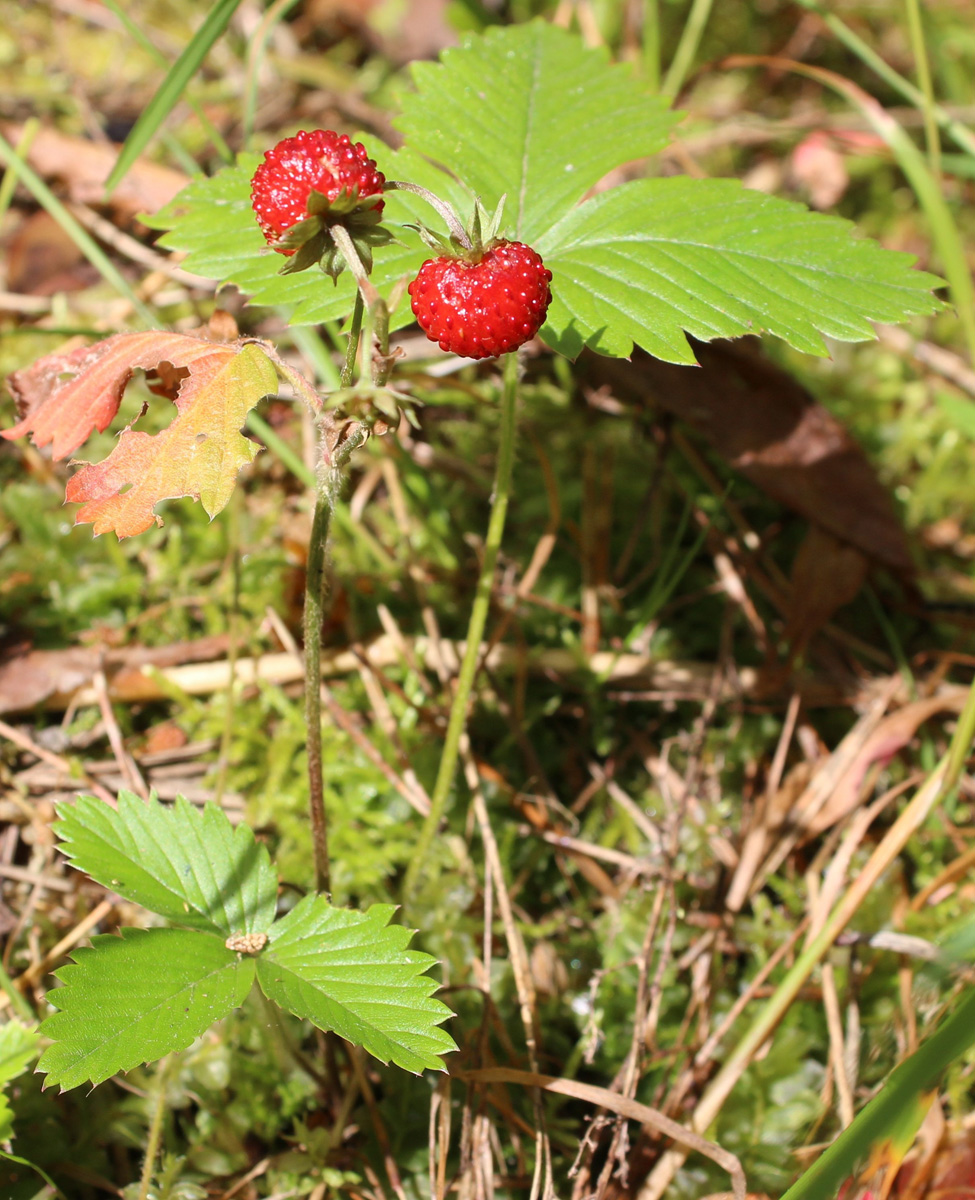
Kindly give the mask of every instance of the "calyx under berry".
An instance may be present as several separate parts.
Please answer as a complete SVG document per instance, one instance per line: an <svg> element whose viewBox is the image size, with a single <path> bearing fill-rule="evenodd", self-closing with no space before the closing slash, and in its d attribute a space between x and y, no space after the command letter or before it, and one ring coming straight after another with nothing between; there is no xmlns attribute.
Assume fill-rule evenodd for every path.
<svg viewBox="0 0 975 1200"><path fill-rule="evenodd" d="M413 185L396 183L390 186L421 192L443 216L451 232L447 238L420 226L414 226L426 244L439 255L424 262L408 289L413 313L423 331L444 350L465 357L480 359L512 352L535 336L544 322L551 299L550 282L553 276L533 247L499 237L504 197L493 214L488 214L477 200L470 223L466 230L448 205Z"/></svg>

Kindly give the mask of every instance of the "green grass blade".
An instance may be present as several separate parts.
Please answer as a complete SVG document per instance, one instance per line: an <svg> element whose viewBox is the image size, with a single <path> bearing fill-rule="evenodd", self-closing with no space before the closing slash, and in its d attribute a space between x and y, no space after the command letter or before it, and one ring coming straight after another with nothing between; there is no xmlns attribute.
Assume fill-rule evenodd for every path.
<svg viewBox="0 0 975 1200"><path fill-rule="evenodd" d="M168 60L139 26L125 10L118 0L104 0L105 5L115 14L132 40L138 43L154 60L159 66L168 67ZM207 116L197 101L188 97L188 102L204 131L223 160L228 163L233 161L233 153L222 136ZM182 168L190 175L200 174L200 167L173 135L163 134L164 142Z"/></svg>
<svg viewBox="0 0 975 1200"><path fill-rule="evenodd" d="M919 0L906 0L906 7L911 44L915 60L917 76L923 96L923 111L926 145L930 169L936 178L941 176L941 152L938 126L934 111L935 103L933 84L925 39Z"/></svg>
<svg viewBox="0 0 975 1200"><path fill-rule="evenodd" d="M243 141L246 146L253 132L258 100L258 78L265 58L267 43L277 24L285 18L299 0L275 0L263 15L259 26L250 40L247 53L247 68L243 116L242 120L243 132Z"/></svg>
<svg viewBox="0 0 975 1200"><path fill-rule="evenodd" d="M885 60L824 4L819 0L797 0L802 7L817 14L836 37L870 69L899 94L920 109L925 107L924 94L916 87L887 64ZM941 105L935 104L932 109L934 117L938 124L955 143L966 150L969 154L975 156L975 134Z"/></svg>
<svg viewBox="0 0 975 1200"><path fill-rule="evenodd" d="M926 1107L922 1099L925 1093L936 1085L943 1071L975 1042L975 989L970 989L956 1010L933 1036L893 1072L881 1091L838 1138L785 1194L782 1200L814 1200L833 1195L840 1184L877 1143L903 1133L904 1114L913 1115L919 1128Z"/></svg>
<svg viewBox="0 0 975 1200"><path fill-rule="evenodd" d="M148 327L158 324L156 316L138 297L128 282L97 243L10 144L0 133L0 159L13 175L18 178L31 193L36 201L52 216L101 275L129 300L134 310Z"/></svg>
<svg viewBox="0 0 975 1200"><path fill-rule="evenodd" d="M106 184L106 190L110 195L149 143L162 123L173 109L191 79L214 44L226 29L241 0L218 0L195 35L169 71L165 79L129 134Z"/></svg>
<svg viewBox="0 0 975 1200"><path fill-rule="evenodd" d="M660 95L672 103L682 87L696 55L711 12L712 0L694 0L675 53L660 90Z"/></svg>

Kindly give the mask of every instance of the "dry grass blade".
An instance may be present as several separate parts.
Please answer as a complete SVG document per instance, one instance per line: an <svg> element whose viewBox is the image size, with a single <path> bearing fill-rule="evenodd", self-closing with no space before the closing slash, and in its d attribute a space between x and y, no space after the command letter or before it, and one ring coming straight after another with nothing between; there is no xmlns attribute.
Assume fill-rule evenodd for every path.
<svg viewBox="0 0 975 1200"><path fill-rule="evenodd" d="M696 1151L714 1162L731 1176L734 1200L745 1200L747 1192L745 1176L740 1162L734 1155L651 1107L606 1089L570 1080L507 1068L486 1068L475 1070L457 1072L457 1077L467 1080L488 1083L511 1083L531 1087L577 1099L614 1112L652 1127L689 1150Z"/></svg>
<svg viewBox="0 0 975 1200"><path fill-rule="evenodd" d="M462 747L466 779L473 796L474 811L484 844L488 870L492 878L507 941L530 1062L533 1071L537 1071L538 1032L536 1018L536 995L529 962L522 937L515 922L501 860L481 788L476 765L466 745ZM536 1200L540 1192L543 1200L554 1200L551 1166L551 1152L540 1095L536 1090L534 1097L536 1150L534 1174L531 1191L531 1200Z"/></svg>
<svg viewBox="0 0 975 1200"><path fill-rule="evenodd" d="M756 1053L773 1032L813 970L851 920L884 873L903 850L909 839L921 826L942 794L947 772L947 763L942 763L927 779L888 831L830 916L818 936L805 950L701 1097L691 1119L691 1127L698 1131L708 1128L717 1115ZM639 1200L661 1200L686 1157L682 1147L668 1151L655 1166L639 1195Z"/></svg>

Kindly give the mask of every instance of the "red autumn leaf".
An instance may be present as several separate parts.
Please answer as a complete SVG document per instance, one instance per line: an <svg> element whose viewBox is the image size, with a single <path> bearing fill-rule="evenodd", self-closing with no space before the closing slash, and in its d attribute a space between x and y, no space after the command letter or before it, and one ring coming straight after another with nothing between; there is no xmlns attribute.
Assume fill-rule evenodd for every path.
<svg viewBox="0 0 975 1200"><path fill-rule="evenodd" d="M7 379L23 419L1 436L10 439L30 432L37 446L53 443L52 456L63 459L77 449L95 429L104 430L116 415L125 388L136 368L157 373L161 386L156 389L175 401L176 415L168 427L156 435L125 429L112 453L100 464L87 464L67 483L67 500L83 502L75 521L93 523L96 535L113 529L120 538L140 533L157 521L153 508L162 499L190 496L200 500L211 518L226 505L240 467L253 459L258 448L239 433L249 411L263 396L276 391L277 370L264 347L252 341L220 344L187 335L153 332L116 335L87 348L49 356Z"/></svg>

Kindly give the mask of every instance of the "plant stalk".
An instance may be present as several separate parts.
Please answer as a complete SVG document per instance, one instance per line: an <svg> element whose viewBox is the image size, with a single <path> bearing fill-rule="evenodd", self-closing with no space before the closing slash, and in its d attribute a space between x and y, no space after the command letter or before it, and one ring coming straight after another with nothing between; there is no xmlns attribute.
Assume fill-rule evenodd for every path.
<svg viewBox="0 0 975 1200"><path fill-rule="evenodd" d="M472 243L453 207L429 190L415 183L404 181L387 181L384 187L385 191L396 190L405 191L416 195L423 199L433 207L443 219L454 239L464 248L468 250L472 249Z"/></svg>
<svg viewBox="0 0 975 1200"><path fill-rule="evenodd" d="M303 620L305 671L305 717L307 737L307 763L309 786L309 807L315 868L315 890L326 895L330 894L330 873L327 820L324 804L324 785L322 759L321 709L321 635L324 603L325 553L331 514L331 498L326 471L317 485L307 562Z"/></svg>
<svg viewBox="0 0 975 1200"><path fill-rule="evenodd" d="M404 903L409 904L418 884L420 874L426 866L430 848L445 812L456 769L462 739L465 733L471 694L478 668L482 641L491 599L496 565L506 519L515 451L516 416L518 393L518 354L512 353L505 356L499 447L493 496L482 564L468 626L464 651L450 712L443 750L431 799L431 808L422 828L404 879Z"/></svg>
<svg viewBox="0 0 975 1200"><path fill-rule="evenodd" d="M149 1129L144 1162L139 1189L139 1200L148 1200L155 1165L158 1155L162 1136L163 1122L167 1110L166 1097L166 1087L169 1074L175 1057L169 1056L160 1062L157 1074L158 1091Z"/></svg>
<svg viewBox="0 0 975 1200"><path fill-rule="evenodd" d="M317 487L307 561L303 627L304 640L305 708L309 789L309 808L314 856L316 890L327 895L330 891L327 817L324 804L324 780L322 759L321 710L321 633L324 614L325 588L325 559L331 515L341 485L343 469L354 451L366 441L369 431L365 425L356 425L335 450L321 472Z"/></svg>
<svg viewBox="0 0 975 1200"><path fill-rule="evenodd" d="M325 810L321 719L321 637L325 600L325 559L332 511L341 485L342 471L352 454L368 437L368 428L360 423L333 449L322 440L322 465L318 475L307 561L303 619L305 712L309 790L309 808L315 868L315 888L318 893L331 894L327 815ZM351 386L360 340L364 307L367 302L371 311L385 317L383 350L388 357L388 317L385 304L375 291L347 233L340 225L334 231L336 241L358 283L346 355L339 387Z"/></svg>

